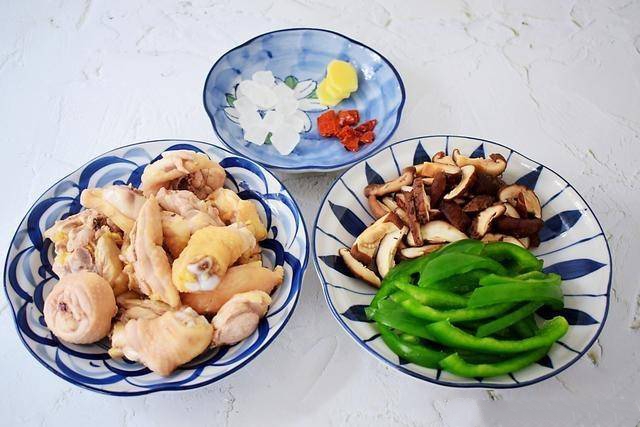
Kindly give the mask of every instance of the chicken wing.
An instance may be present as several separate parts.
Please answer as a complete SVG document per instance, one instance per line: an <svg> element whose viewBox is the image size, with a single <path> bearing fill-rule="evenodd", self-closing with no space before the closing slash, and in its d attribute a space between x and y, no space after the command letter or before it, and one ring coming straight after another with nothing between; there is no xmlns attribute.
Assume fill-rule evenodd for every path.
<svg viewBox="0 0 640 427"><path fill-rule="evenodd" d="M224 304L237 294L254 290L259 290L271 294L274 288L282 283L284 275L284 270L281 266L277 266L273 271L263 267L258 263L252 263L229 268L218 287L210 291L193 292L181 294L182 303L191 307L201 314L216 314Z"/></svg>
<svg viewBox="0 0 640 427"><path fill-rule="evenodd" d="M125 253L126 259L132 264L139 290L152 299L162 301L176 308L180 303L179 295L171 279L171 268L167 255L162 247L163 238L161 214L161 210L154 196L150 196L142 207L129 237L131 243Z"/></svg>
<svg viewBox="0 0 640 427"><path fill-rule="evenodd" d="M44 308L44 316L47 326L55 336L64 341L76 344L86 344L95 342L107 336L111 328L111 320L117 312L115 297L109 284L100 276L91 272L69 273L61 278L46 298Z"/></svg>
<svg viewBox="0 0 640 427"><path fill-rule="evenodd" d="M213 329L212 346L232 345L246 338L255 331L261 318L266 314L268 307L271 303L271 299L269 295L261 291L250 291L235 295L222 306L212 321Z"/></svg>
<svg viewBox="0 0 640 427"><path fill-rule="evenodd" d="M154 195L162 188L178 190L186 190L192 192L200 199L204 199L213 191L223 186L226 175L224 169L216 162L208 158L205 154L187 150L175 150L162 153L162 158L146 167L141 178L141 188L145 195Z"/></svg>
<svg viewBox="0 0 640 427"><path fill-rule="evenodd" d="M182 216L172 212L166 211L162 211L162 219L163 241L164 246L169 252L174 259L178 257L182 251L187 245L191 236L191 230L189 224Z"/></svg>
<svg viewBox="0 0 640 427"><path fill-rule="evenodd" d="M145 202L145 198L140 191L129 186L119 185L115 185L107 187L86 189L82 191L80 200L82 205L86 208L94 209L107 217L111 220L122 230L126 233L130 232L142 206Z"/></svg>
<svg viewBox="0 0 640 427"><path fill-rule="evenodd" d="M220 217L226 224L235 223L241 223L250 229L258 241L264 240L267 236L267 231L258 214L256 206L250 201L241 199L236 193L231 190L223 188L219 188L210 194L208 198L218 210Z"/></svg>
<svg viewBox="0 0 640 427"><path fill-rule="evenodd" d="M183 217L189 225L191 233L210 225L217 226L223 226L224 222L219 218L217 209L208 201L199 200L192 192L180 190L166 190L163 188L158 191L156 196L159 204L163 209L177 214Z"/></svg>
<svg viewBox="0 0 640 427"><path fill-rule="evenodd" d="M173 263L172 274L173 282L178 290L182 292L192 292L204 290L211 290L216 288L229 267L239 259L244 253L253 249L256 243L254 236L246 227L239 227L235 225L224 227L209 226L196 231L191 237L187 246Z"/></svg>
<svg viewBox="0 0 640 427"><path fill-rule="evenodd" d="M140 362L153 371L161 375L168 375L180 365L191 360L203 352L211 344L213 329L205 317L199 315L189 307L185 307L177 311L168 311L158 317L150 319L144 318L128 320L126 324L118 323L114 328L111 338L112 346L108 353L113 357L124 356L131 360Z"/></svg>

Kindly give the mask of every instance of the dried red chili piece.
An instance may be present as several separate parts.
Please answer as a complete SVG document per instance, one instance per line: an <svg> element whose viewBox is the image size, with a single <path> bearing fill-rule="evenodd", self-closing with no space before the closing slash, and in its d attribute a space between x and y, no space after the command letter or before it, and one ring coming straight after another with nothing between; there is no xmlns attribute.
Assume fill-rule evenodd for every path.
<svg viewBox="0 0 640 427"><path fill-rule="evenodd" d="M340 129L338 125L338 116L334 110L328 110L328 111L320 115L317 119L318 130L320 135L324 137L331 137L336 136Z"/></svg>
<svg viewBox="0 0 640 427"><path fill-rule="evenodd" d="M356 135L341 140L341 142L347 150L355 152L356 151L358 151L359 147L359 137Z"/></svg>
<svg viewBox="0 0 640 427"><path fill-rule="evenodd" d="M373 131L365 131L360 137L360 142L367 144L373 142L374 138L375 140L375 135ZM356 130L357 132L357 127Z"/></svg>
<svg viewBox="0 0 640 427"><path fill-rule="evenodd" d="M359 122L360 118L358 110L342 110L338 112L338 124L340 127L347 126L355 126Z"/></svg>
<svg viewBox="0 0 640 427"><path fill-rule="evenodd" d="M376 119L372 119L363 123L356 127L356 130L362 133L368 132L373 130L377 124L377 120Z"/></svg>

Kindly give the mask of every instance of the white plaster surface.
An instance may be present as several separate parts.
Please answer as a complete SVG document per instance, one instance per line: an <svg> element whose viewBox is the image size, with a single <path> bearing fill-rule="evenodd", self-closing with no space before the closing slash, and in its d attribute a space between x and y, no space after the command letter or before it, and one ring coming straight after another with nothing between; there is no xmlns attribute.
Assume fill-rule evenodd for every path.
<svg viewBox="0 0 640 427"><path fill-rule="evenodd" d="M596 426L636 426L640 418L640 336L638 311L640 232L640 2L624 0L597 1L531 0L507 1L370 1L290 0L265 2L232 0L190 1L64 1L0 0L0 180L4 187L0 223L0 244L5 251L16 226L30 205L51 183L103 151L132 142L163 138L216 139L202 105L202 83L212 63L227 50L257 34L286 27L315 26L336 30L369 44L389 58L400 71L407 89L407 105L394 140L425 134L452 133L483 137L510 145L559 172L585 196L602 223L614 253L614 279L611 310L603 333L589 356L555 378L523 389L495 391L449 389L424 383L390 369L362 351L340 328L328 311L313 266L307 272L299 305L286 329L266 351L246 367L221 382L193 391L117 399L76 388L51 374L27 353L17 338L5 297L0 298L0 425L15 426L269 425ZM282 175L311 225L321 197L336 174Z"/></svg>

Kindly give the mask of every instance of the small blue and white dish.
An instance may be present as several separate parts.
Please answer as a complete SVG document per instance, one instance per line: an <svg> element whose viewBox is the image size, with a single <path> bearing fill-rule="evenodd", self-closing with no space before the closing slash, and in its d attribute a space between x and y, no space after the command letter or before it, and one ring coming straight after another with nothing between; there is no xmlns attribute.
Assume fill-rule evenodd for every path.
<svg viewBox="0 0 640 427"><path fill-rule="evenodd" d="M138 143L115 149L97 157L59 181L41 195L22 220L13 238L6 260L4 275L4 288L11 307L18 335L30 353L49 370L69 382L94 391L121 396L139 395L168 390L184 390L200 387L218 381L241 368L263 351L283 329L291 316L298 300L303 275L307 265L309 246L305 226L297 205L282 183L268 171L259 165L217 146L202 142L179 140L158 140ZM226 187L238 192L240 197L256 203L260 214L269 231L268 238L261 242L265 266L282 265L285 271L284 280L272 296L273 301L268 312L252 335L236 345L208 351L166 377L159 376L140 364L121 359L111 359L107 353L108 347L106 340L92 345L73 345L59 341L47 328L42 313L45 298L57 280L52 270L53 250L51 242L43 239L43 231L61 219L80 210L80 193L87 188L126 183L138 186L144 166L159 158L162 151L184 149L204 152L223 166L227 174Z"/></svg>
<svg viewBox="0 0 640 427"><path fill-rule="evenodd" d="M252 159L268 167L290 172L326 171L340 169L358 161L379 150L391 138L399 123L405 99L405 91L401 77L391 63L379 53L363 44L340 34L328 30L305 28L294 28L267 33L256 37L225 53L213 66L208 75L204 86L203 99L205 109L219 138L234 152ZM271 144L255 145L244 140L242 130L235 118L233 106L236 87L240 81L250 79L255 71L268 70L294 90L301 102L299 108L306 113L309 119L296 148L288 155L281 155ZM358 109L362 120L377 119L378 123L375 129L376 138L373 143L362 146L358 152L347 151L337 139L322 138L317 131L316 119L327 107L320 104L315 97L315 87L324 77L328 63L334 59L348 61L358 70L359 88L350 98L337 105L335 109Z"/></svg>
<svg viewBox="0 0 640 427"><path fill-rule="evenodd" d="M441 385L466 388L514 388L533 384L554 376L570 366L586 353L597 338L606 320L609 304L612 269L610 250L601 226L586 202L569 183L553 171L507 147L493 142L475 138L444 135L412 138L392 145L353 166L339 176L325 196L314 223L314 260L330 310L343 328L366 351L389 365L410 376ZM541 245L532 252L544 261L544 271L559 273L563 279L562 287L565 297L565 308L559 312L571 323L568 333L553 346L545 358L521 371L499 377L471 379L459 377L444 371L424 368L401 360L387 348L373 325L367 321L364 310L375 294L376 289L353 277L337 254L341 247L351 247L357 235L374 220L362 191L366 185L390 180L399 176L403 167L428 161L437 151L444 151L448 154L457 147L465 156L480 157L494 153L501 153L509 162L503 177L507 183L518 182L534 189L543 206L542 215L545 224L540 233ZM547 312L545 318L557 314Z"/></svg>

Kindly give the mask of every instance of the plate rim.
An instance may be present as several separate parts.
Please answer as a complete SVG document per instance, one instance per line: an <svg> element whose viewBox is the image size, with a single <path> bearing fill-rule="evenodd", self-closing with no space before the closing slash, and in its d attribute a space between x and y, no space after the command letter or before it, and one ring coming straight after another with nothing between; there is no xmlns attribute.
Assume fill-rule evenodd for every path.
<svg viewBox="0 0 640 427"><path fill-rule="evenodd" d="M605 307L602 320L592 339L588 343L576 356L563 366L537 378L512 384L505 384L485 382L479 383L459 383L441 380L437 378L432 378L412 371L387 359L363 343L359 336L346 325L330 300L327 283L321 270L316 249L316 237L321 210L325 203L329 194L341 178L356 165L366 161L380 152L373 153L359 161L339 174L330 185L323 197L314 220L312 231L312 239L314 268L321 282L325 299L333 316L338 322L343 330L362 348L368 353L392 368L417 379L433 384L445 387L472 389L507 389L520 388L538 383L558 375L574 364L587 353L600 336L606 322L610 306L610 301L613 273L613 261L610 246L601 224L591 207L584 198L575 188L572 184L554 170L506 145L482 138L453 134L434 134L407 138L396 142L385 147L391 150L394 146L410 141L434 138L446 138L448 144L449 138L456 138L479 141L497 145L517 154L530 161L539 165L553 173L567 184L578 196L583 202L595 220L602 234L609 260L609 275L606 296Z"/></svg>
<svg viewBox="0 0 640 427"><path fill-rule="evenodd" d="M221 136L213 114L209 109L206 102L206 90L213 71L223 58L235 51L243 48L263 37L274 34L293 31L315 31L327 33L344 38L350 42L367 49L378 55L390 68L398 81L401 93L401 98L396 117L396 121L388 137L380 142L378 147L368 155L360 159L357 159L333 165L323 166L304 165L300 166L279 166L257 160L251 159L262 166L281 171L298 172L302 173L307 172L326 172L340 170L365 159L377 153L389 145L387 145L388 141L392 138L400 124L403 111L406 100L406 92L404 83L400 74L393 64L386 57L376 50L361 42L338 32L324 28L314 27L291 27L267 32L257 35L242 43L228 50L220 56L214 63L210 69L204 82L203 89L202 100L205 111L219 140L230 150L235 154L247 157L236 149Z"/></svg>
<svg viewBox="0 0 640 427"><path fill-rule="evenodd" d="M23 345L35 360L61 379L74 385L95 392L112 396L138 396L161 392L178 391L184 391L204 387L219 381L234 373L252 361L266 349L285 328L296 309L302 288L310 254L310 243L308 231L301 210L292 194L278 177L266 167L241 154L233 152L214 143L189 139L167 138L135 142L113 148L92 158L55 182L40 194L27 210L25 214L19 222L8 246L3 273L3 290L12 314L14 328ZM42 197L60 183L92 162L114 151L129 147L159 142L196 143L211 146L233 155L250 161L268 172L282 187L289 194L300 217L305 238L305 255L300 269L299 289L295 296L291 309L281 326L266 343L240 363L229 370L216 377L200 383L183 385L171 385L131 392L127 391L111 391L85 384L67 376L55 369L44 361L26 342L18 325L17 313L9 296L6 278L12 245L20 228L34 207Z"/></svg>

